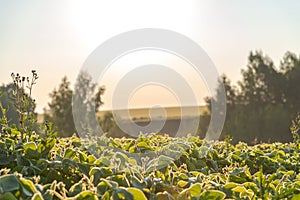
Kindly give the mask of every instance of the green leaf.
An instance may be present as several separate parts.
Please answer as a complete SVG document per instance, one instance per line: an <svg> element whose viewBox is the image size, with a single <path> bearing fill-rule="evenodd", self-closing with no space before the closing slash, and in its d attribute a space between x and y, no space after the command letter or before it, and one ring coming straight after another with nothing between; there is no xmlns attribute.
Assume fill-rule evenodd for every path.
<svg viewBox="0 0 300 200"><path fill-rule="evenodd" d="M111 164L109 159L106 157L102 157L98 159L93 163L98 166L104 165L105 166L110 166L110 164Z"/></svg>
<svg viewBox="0 0 300 200"><path fill-rule="evenodd" d="M88 163L93 164L95 162L96 158L94 155L89 155L87 158Z"/></svg>
<svg viewBox="0 0 300 200"><path fill-rule="evenodd" d="M39 158L39 154L37 150L33 150L29 148L29 149L26 150L26 153L29 158L39 159L37 158Z"/></svg>
<svg viewBox="0 0 300 200"><path fill-rule="evenodd" d="M90 170L89 175L90 176L94 176L93 181L95 185L99 183L100 182L100 178L107 178L108 176L112 176L113 174L112 169L108 167L94 167Z"/></svg>
<svg viewBox="0 0 300 200"><path fill-rule="evenodd" d="M70 195L68 196L74 196L80 193L81 191L82 193L82 183L80 182L78 183L77 183L72 186L71 187L69 190L68 194Z"/></svg>
<svg viewBox="0 0 300 200"><path fill-rule="evenodd" d="M49 169L51 170L47 173L46 178L47 182L49 182L49 183L54 181L54 180L58 181L62 181L62 177L59 171L58 171L54 169Z"/></svg>
<svg viewBox="0 0 300 200"><path fill-rule="evenodd" d="M116 152L115 155L115 157L120 159L123 164L128 161L128 156L125 154L120 152Z"/></svg>
<svg viewBox="0 0 300 200"><path fill-rule="evenodd" d="M61 163L65 169L66 168L71 167L76 168L76 162L72 159L68 158L64 158L61 162Z"/></svg>
<svg viewBox="0 0 300 200"><path fill-rule="evenodd" d="M132 194L128 191L127 190L127 189L123 187L120 187L116 189L116 191L118 195L118 196L122 196L123 197L127 200L133 200L134 198Z"/></svg>
<svg viewBox="0 0 300 200"><path fill-rule="evenodd" d="M112 185L109 183L107 182L109 181L101 181L97 186L97 193L100 194L104 194L109 190L110 190L111 187L112 189Z"/></svg>
<svg viewBox="0 0 300 200"><path fill-rule="evenodd" d="M174 199L171 194L166 191L162 192L160 192L156 194L156 198L159 200L173 200Z"/></svg>
<svg viewBox="0 0 300 200"><path fill-rule="evenodd" d="M76 152L76 151L71 148L68 148L65 153L64 157L67 158L72 158L74 154L75 156Z"/></svg>
<svg viewBox="0 0 300 200"><path fill-rule="evenodd" d="M24 178L20 178L20 182L23 190L23 193L28 196L32 196L36 191L37 193L37 190L34 185L33 182Z"/></svg>
<svg viewBox="0 0 300 200"><path fill-rule="evenodd" d="M25 143L23 146L24 149L26 154L29 158L33 158L37 159L39 157L39 153L37 149L37 147L35 143L36 142L27 142L29 143Z"/></svg>
<svg viewBox="0 0 300 200"><path fill-rule="evenodd" d="M234 188L231 190L234 192L242 193L246 192L246 188L243 186L238 186Z"/></svg>
<svg viewBox="0 0 300 200"><path fill-rule="evenodd" d="M33 150L37 150L37 146L36 146L35 142L27 142L29 143L25 143L24 146L23 145L25 151L27 151L29 149Z"/></svg>
<svg viewBox="0 0 300 200"><path fill-rule="evenodd" d="M38 193L35 193L31 199L32 200L44 200L43 195L42 197L41 193L37 192Z"/></svg>
<svg viewBox="0 0 300 200"><path fill-rule="evenodd" d="M300 198L300 192L299 194L295 194L292 196L292 200L299 200Z"/></svg>
<svg viewBox="0 0 300 200"><path fill-rule="evenodd" d="M133 200L147 200L147 199L144 193L140 190L139 189L130 187L131 188L127 188L127 192L128 190L133 196Z"/></svg>
<svg viewBox="0 0 300 200"><path fill-rule="evenodd" d="M123 186L128 187L130 186L129 182L126 177L127 176L122 175L118 174L120 175L113 175L107 178L109 180L115 181L116 182L120 185Z"/></svg>
<svg viewBox="0 0 300 200"><path fill-rule="evenodd" d="M231 196L232 194L232 189L241 185L238 184L233 182L229 182L225 184L223 188L224 188L223 192L225 192L227 196Z"/></svg>
<svg viewBox="0 0 300 200"><path fill-rule="evenodd" d="M225 184L224 188L227 189L231 189L236 187L240 185L238 184L233 182L229 182Z"/></svg>
<svg viewBox="0 0 300 200"><path fill-rule="evenodd" d="M226 195L226 194L221 191L215 190L208 190L206 191L205 191L200 195L201 199L210 200L221 200L225 199Z"/></svg>
<svg viewBox="0 0 300 200"><path fill-rule="evenodd" d="M160 155L159 157L154 159L147 163L147 167L146 171L147 173L152 171L156 169L161 169L173 163L173 159L169 157L164 155Z"/></svg>
<svg viewBox="0 0 300 200"><path fill-rule="evenodd" d="M134 175L132 176L131 177L131 183L133 187L137 188L142 190L142 189L146 188L146 183L140 180Z"/></svg>
<svg viewBox="0 0 300 200"><path fill-rule="evenodd" d="M102 200L110 200L110 192L108 191L106 191L102 197Z"/></svg>
<svg viewBox="0 0 300 200"><path fill-rule="evenodd" d="M5 193L2 197L2 195L0 195L0 199L3 200L17 200L17 198L10 192Z"/></svg>
<svg viewBox="0 0 300 200"><path fill-rule="evenodd" d="M177 197L178 200L184 200L188 199L188 193L189 189L183 189L185 190L181 191Z"/></svg>
<svg viewBox="0 0 300 200"><path fill-rule="evenodd" d="M87 156L84 152L78 151L80 160L80 162L86 162L87 160Z"/></svg>
<svg viewBox="0 0 300 200"><path fill-rule="evenodd" d="M88 176L89 174L90 169L92 165L88 163L77 163L77 165L79 168L80 172L81 172Z"/></svg>
<svg viewBox="0 0 300 200"><path fill-rule="evenodd" d="M179 181L178 181L177 185L182 188L186 187L189 183L189 182L181 180Z"/></svg>
<svg viewBox="0 0 300 200"><path fill-rule="evenodd" d="M98 200L97 195L90 191L84 191L79 194L75 196L75 199L78 200Z"/></svg>
<svg viewBox="0 0 300 200"><path fill-rule="evenodd" d="M16 179L15 175L9 174L10 175L5 175L0 177L0 192L3 193L4 193L17 190L19 189L19 182L17 178Z"/></svg>
<svg viewBox="0 0 300 200"><path fill-rule="evenodd" d="M139 142L137 145L137 147L147 149L151 149L149 145L145 142Z"/></svg>
<svg viewBox="0 0 300 200"><path fill-rule="evenodd" d="M200 183L195 183L197 184L194 184L189 188L190 194L192 197L196 197L200 196L202 187Z"/></svg>

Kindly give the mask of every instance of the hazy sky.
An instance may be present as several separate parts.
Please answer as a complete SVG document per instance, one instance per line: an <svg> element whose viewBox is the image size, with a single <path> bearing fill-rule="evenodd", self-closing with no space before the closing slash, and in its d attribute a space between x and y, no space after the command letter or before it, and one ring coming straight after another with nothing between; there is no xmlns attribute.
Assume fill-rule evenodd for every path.
<svg viewBox="0 0 300 200"><path fill-rule="evenodd" d="M31 69L36 69L40 78L33 94L37 100L39 113L47 105L48 95L58 85L65 74L73 84L79 69L89 54L104 41L120 33L140 28L162 28L172 30L185 35L197 42L207 53L216 65L220 73L226 73L232 81L237 81L240 77L240 70L246 66L247 58L250 50L261 50L270 56L277 64L287 50L300 54L300 1L295 0L281 1L238 0L218 1L214 0L200 1L164 1L160 0L142 1L73 1L53 0L49 1L37 0L18 1L12 0L8 1L0 0L0 82L7 83L11 80L10 76L11 72L18 72L29 76ZM173 66L181 70L183 74L188 65L174 56L150 51L129 55L117 61L100 84L105 85L107 89L104 99L106 108L110 108L110 100L114 84L118 82L117 70L120 65L125 72L131 67L154 62ZM166 90L156 86L141 88L130 100L131 104L138 107L151 104L176 105L176 98ZM193 88L200 103L207 94L199 77L194 77L192 72L187 71L186 76Z"/></svg>

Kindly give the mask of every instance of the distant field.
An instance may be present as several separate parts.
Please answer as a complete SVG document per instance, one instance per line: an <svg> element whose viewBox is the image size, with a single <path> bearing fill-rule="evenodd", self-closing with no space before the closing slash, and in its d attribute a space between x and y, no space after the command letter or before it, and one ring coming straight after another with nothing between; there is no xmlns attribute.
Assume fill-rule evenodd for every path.
<svg viewBox="0 0 300 200"><path fill-rule="evenodd" d="M149 120L150 116L149 117L150 112L152 117L154 119L159 119L163 118L164 115L160 108L150 108L152 109L146 108L134 108L129 110L130 116L133 120L140 121L145 121ZM200 115L204 114L205 112L209 112L208 107L206 106L196 106L198 107L192 106L185 106L187 107L183 107L183 108L187 114L186 117L194 117L196 113L200 113ZM166 116L164 116L168 119L177 119L181 117L181 107L164 107ZM126 115L127 109L119 109L121 110L116 110L117 115L121 118L123 119L127 119ZM107 112L111 112L111 110L103 110L98 113L98 117L102 118Z"/></svg>
<svg viewBox="0 0 300 200"><path fill-rule="evenodd" d="M150 111L149 108L134 108L129 110L130 116L133 120L138 121L147 121L150 119L149 112L149 110L151 114L153 118L154 119L160 119L164 116L159 108L152 108ZM200 115L204 114L205 112L209 112L209 110L207 106L200 106L196 107L194 106L190 106L188 107L184 107L186 113L190 113L186 116L189 117L195 117L194 113L200 113ZM181 107L165 107L166 114L166 118L169 119L179 119L181 115ZM121 110L117 110L117 112L120 118L125 119L126 119L126 114L127 110L125 109L119 109ZM112 111L110 110L100 110L97 115L98 117L103 118L103 116L107 113ZM38 123L43 123L44 119L44 115L39 113L37 117Z"/></svg>

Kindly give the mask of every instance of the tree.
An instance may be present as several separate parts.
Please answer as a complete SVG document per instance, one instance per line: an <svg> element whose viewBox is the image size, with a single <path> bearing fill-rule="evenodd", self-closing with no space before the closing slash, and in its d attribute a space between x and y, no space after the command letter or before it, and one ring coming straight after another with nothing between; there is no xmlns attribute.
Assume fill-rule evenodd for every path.
<svg viewBox="0 0 300 200"><path fill-rule="evenodd" d="M298 55L288 52L284 55L284 57L281 63L281 70L285 80L284 100L290 112L294 115L293 118L296 116L297 112L299 112L300 110L300 100L299 102L300 96L300 56L296 56Z"/></svg>
<svg viewBox="0 0 300 200"><path fill-rule="evenodd" d="M300 59L294 54L288 52L281 63L281 70L276 69L271 59L260 52L250 52L246 69L242 71L242 80L238 84L238 88L232 85L226 76L222 76L219 81L223 83L226 91L227 107L226 118L224 128L222 132L221 139L228 135L232 136L234 142L243 141L250 143L256 140L266 142L278 141L287 142L292 140L289 128L291 119L295 117L296 113L300 111ZM217 99L207 98L207 105L210 106L212 101Z"/></svg>
<svg viewBox="0 0 300 200"><path fill-rule="evenodd" d="M105 90L104 86L98 87L97 89L97 83L92 83L92 77L85 71L81 71L76 81L74 93L73 95L74 121L76 123L76 127L77 131L81 134L94 134L98 130L95 130L96 125L99 124L96 114L99 110L100 106L103 105L102 96Z"/></svg>
<svg viewBox="0 0 300 200"><path fill-rule="evenodd" d="M240 137L243 137L252 140L256 138L260 141L287 141L291 139L288 128L290 123L289 111L285 108L286 104L285 95L287 91L286 84L286 80L281 72L276 69L272 61L269 57L263 55L262 52L251 52L248 59L247 69L242 71L243 81L239 83L241 88L241 101L238 103L243 106L238 109L244 110L236 121L239 123Z"/></svg>
<svg viewBox="0 0 300 200"><path fill-rule="evenodd" d="M96 90L97 84L92 82L91 76L85 72L81 72L78 77L75 86L75 92L70 87L70 83L67 79L67 77L63 77L61 85L60 83L58 90L54 89L54 91L50 94L51 102L47 105L49 105L49 110L44 119L53 122L57 129L60 135L65 137L70 136L76 132L78 135L78 131L83 131L81 130L77 130L79 126L75 126L76 119L73 114L80 117L80 120L93 118L92 113L93 107L97 113L101 105L103 105L102 96L105 90L103 86ZM92 122L97 121L94 119L92 120L86 120L89 126L84 128L88 128L92 127ZM76 105L72 107L72 103Z"/></svg>
<svg viewBox="0 0 300 200"><path fill-rule="evenodd" d="M125 134L120 134L121 131L117 128L116 122L115 122L113 114L111 112L107 112L103 117L104 118L99 118L100 124L102 129L108 136L113 137L123 136Z"/></svg>
<svg viewBox="0 0 300 200"><path fill-rule="evenodd" d="M45 120L50 121L54 124L59 133L60 136L64 136L65 137L70 136L74 133L76 132L76 131L73 118L72 109L72 98L73 92L70 88L70 82L68 81L66 75L62 80L61 84L59 85L58 89L54 89L52 93L50 93L51 102L49 104L48 102L49 110L45 115Z"/></svg>
<svg viewBox="0 0 300 200"><path fill-rule="evenodd" d="M210 112L204 114L201 119L204 122L200 122L200 133L203 134L203 130L207 130L208 127L210 122L210 116L211 110L212 102L215 102L215 105L217 105L216 102L218 102L221 97L222 93L221 87L224 86L226 98L226 115L225 122L222 133L220 137L222 139L224 139L226 135L232 134L232 128L234 128L234 126L235 120L232 119L236 116L233 113L234 109L237 105L238 99L238 92L236 87L231 84L231 82L225 74L221 75L221 76L218 81L219 85L217 89L216 90L216 96L214 97L206 97L205 101L207 105L210 110ZM205 128L202 127L205 125Z"/></svg>
<svg viewBox="0 0 300 200"><path fill-rule="evenodd" d="M242 74L243 78L242 82L238 82L241 89L241 94L243 98L243 102L246 104L250 104L262 107L270 103L274 104L283 103L284 80L284 78L282 74L276 70L274 65L272 61L268 56L264 56L261 52L250 52L248 59L248 64L246 70L242 70Z"/></svg>
<svg viewBox="0 0 300 200"><path fill-rule="evenodd" d="M19 126L19 116L16 107L16 103L13 97L14 84L10 83L12 84L4 85L3 84L0 88L1 95L0 97L0 101L3 107L6 111L6 117L8 120L9 125L15 124L15 125ZM0 118L2 118L3 114L4 113L0 112Z"/></svg>

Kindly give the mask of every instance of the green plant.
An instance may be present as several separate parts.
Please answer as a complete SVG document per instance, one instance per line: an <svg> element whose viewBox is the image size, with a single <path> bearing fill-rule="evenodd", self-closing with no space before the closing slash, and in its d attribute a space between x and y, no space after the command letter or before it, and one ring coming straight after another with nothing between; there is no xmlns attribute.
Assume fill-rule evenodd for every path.
<svg viewBox="0 0 300 200"><path fill-rule="evenodd" d="M6 115L6 110L3 106L0 100L0 109L2 116L0 120L0 124L3 128L3 126L6 127L8 126L8 121ZM2 94L0 91L0 96L1 98Z"/></svg>
<svg viewBox="0 0 300 200"><path fill-rule="evenodd" d="M22 76L18 73L16 74L12 73L11 76L12 77L15 88L14 87L13 95L15 99L15 106L16 106L19 117L19 121L21 134L21 138L23 139L24 133L31 133L34 129L36 126L36 114L34 113L35 105L35 100L31 98L33 87L36 83L38 76L35 70L32 70L32 76L30 77L26 77Z"/></svg>
<svg viewBox="0 0 300 200"><path fill-rule="evenodd" d="M110 138L104 137L96 138L92 141L83 141L75 136L67 138L46 137L42 138L37 135L32 134L25 143L20 144L16 137L20 133L15 131L0 138L0 167L7 170L0 170L0 198L9 197L28 199L36 196L46 199L63 199L74 198L83 199L87 198L94 199L135 199L139 197L143 199L222 199L226 198L235 199L297 199L300 194L300 170L298 150L293 145L278 143L249 146L243 142L236 145L229 145L224 142L216 142L209 149L205 142L197 137L173 138L166 135L142 135L138 138ZM136 155L142 152L155 152L156 156L151 159L145 157L141 160L136 159ZM174 156L181 148L182 154L174 160ZM200 154L203 150L206 154Z"/></svg>
<svg viewBox="0 0 300 200"><path fill-rule="evenodd" d="M298 148L300 147L300 114L299 112L295 120L292 121L292 125L290 129L292 134L294 143L295 143Z"/></svg>

